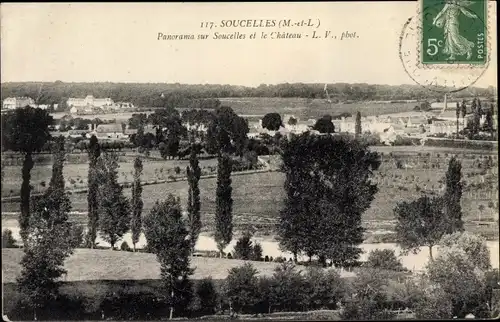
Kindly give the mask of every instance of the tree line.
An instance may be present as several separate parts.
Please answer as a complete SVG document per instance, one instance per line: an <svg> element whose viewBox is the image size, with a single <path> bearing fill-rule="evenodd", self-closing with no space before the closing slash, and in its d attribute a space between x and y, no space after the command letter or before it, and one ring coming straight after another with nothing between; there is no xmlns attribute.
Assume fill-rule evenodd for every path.
<svg viewBox="0 0 500 322"><path fill-rule="evenodd" d="M233 97L292 97L329 99L333 102L340 101L383 100L391 101L396 100L423 99L429 97L429 92L424 88L418 85L400 85L396 86L382 85L336 83L328 84L328 97L325 96L324 83L288 83L272 85L262 84L256 87L250 87L230 85L200 85L153 83L68 83L58 81L54 82L13 82L1 84L1 96L2 100L8 97L27 96L34 98L37 104L60 104L58 109L67 110L66 102L69 97L83 97L90 95L100 98L110 97L115 101L125 101L141 107L178 107L186 108L198 105L195 99L208 98ZM457 97L492 96L494 92L493 88L484 89L470 87L453 95ZM440 99L441 95L436 94L436 98Z"/></svg>

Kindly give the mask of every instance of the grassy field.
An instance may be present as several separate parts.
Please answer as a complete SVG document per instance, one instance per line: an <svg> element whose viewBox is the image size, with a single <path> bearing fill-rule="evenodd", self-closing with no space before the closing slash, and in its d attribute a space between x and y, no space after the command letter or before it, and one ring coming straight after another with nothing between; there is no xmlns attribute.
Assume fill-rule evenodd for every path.
<svg viewBox="0 0 500 322"><path fill-rule="evenodd" d="M151 280L160 278L160 267L154 254L106 250L76 249L74 254L67 259L64 266L68 273L64 280L69 281L110 280ZM192 279L202 279L210 276L214 279L224 279L231 268L243 265L246 261L231 259L224 259L204 257L193 257L191 260L191 266L195 269ZM23 253L21 249L2 249L2 270L4 283L14 283L16 278L21 270L20 263ZM272 275L274 268L279 264L271 262L255 262L251 262L261 275Z"/></svg>

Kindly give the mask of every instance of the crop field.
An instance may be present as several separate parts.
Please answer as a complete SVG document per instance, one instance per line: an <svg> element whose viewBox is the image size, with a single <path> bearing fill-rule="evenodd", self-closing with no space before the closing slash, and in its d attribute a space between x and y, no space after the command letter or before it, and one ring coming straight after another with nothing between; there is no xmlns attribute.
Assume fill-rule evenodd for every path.
<svg viewBox="0 0 500 322"><path fill-rule="evenodd" d="M394 218L393 210L398 202L414 200L424 193L439 195L443 193L445 173L451 154L431 152L424 153L406 150L397 152L383 152L381 168L375 172L373 180L378 183L379 190L371 206L364 214L365 227L371 230L390 230L393 225L391 222ZM266 235L274 235L273 228L283 204L284 194L284 174L279 172L268 172L232 177L233 195L233 208L235 231L252 228ZM492 168L488 170L480 168L486 156L479 153L459 153L459 157L462 161L462 175L464 183L462 206L464 220L474 229L473 221L493 222L498 216L498 205L497 156L493 157ZM187 203L188 185L186 181L180 181L143 186L144 213L148 212L157 200L162 200L170 193L179 196L184 207ZM202 218L205 232L213 230L215 203L216 178L208 178L200 180ZM83 213L72 215L72 219L83 224L86 223L87 197L86 193L71 194L73 211ZM19 204L15 202L4 202L2 208L4 212L14 212L19 210ZM150 175L154 175L153 165L145 167ZM485 226L483 230L491 230L498 238L498 232ZM124 191L127 197L131 197L131 188ZM168 161L157 164L164 165ZM47 168L47 176L51 168Z"/></svg>
<svg viewBox="0 0 500 322"><path fill-rule="evenodd" d="M365 116L379 115L412 111L416 103L374 103L364 102L345 104L333 104L324 99L288 98L270 98L250 97L248 98L220 98L221 103L231 107L237 114L245 116L256 115L263 116L268 113L275 112L282 114L293 114L303 120L312 118L316 119L326 114L335 115L345 112L355 114L358 110Z"/></svg>
<svg viewBox="0 0 500 322"><path fill-rule="evenodd" d="M143 159L143 172L141 177L141 181L167 180L170 177L186 177L186 168L189 164L189 160L155 160ZM79 189L87 187L88 171L88 163L66 163L64 167L64 172L65 184L67 189ZM3 166L4 178L1 190L3 197L14 196L18 196L22 180L21 173L22 166ZM31 183L34 193L39 193L44 191L48 185L51 176L52 168L52 164L36 164L31 172ZM121 183L133 181L134 166L133 162L134 158L128 158L129 160L122 159L119 163L119 182ZM202 174L208 174L216 171L217 161L214 157L213 159L203 159L199 161ZM178 166L180 173L175 171Z"/></svg>

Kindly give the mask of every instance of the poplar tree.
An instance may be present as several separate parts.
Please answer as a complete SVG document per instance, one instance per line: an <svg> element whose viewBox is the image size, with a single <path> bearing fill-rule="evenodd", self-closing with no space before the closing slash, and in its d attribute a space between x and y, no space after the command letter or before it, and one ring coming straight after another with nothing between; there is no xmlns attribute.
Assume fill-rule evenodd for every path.
<svg viewBox="0 0 500 322"><path fill-rule="evenodd" d="M131 227L133 248L134 252L136 251L136 245L139 240L142 228L142 216L143 204L142 195L141 176L143 169L143 165L140 157L137 157L134 162L134 181L132 189L132 210L133 210L131 223Z"/></svg>
<svg viewBox="0 0 500 322"><path fill-rule="evenodd" d="M191 249L193 252L201 229L200 206L201 208L200 195L199 182L201 174L201 169L200 169L196 150L194 145L192 143L190 153L190 164L187 168L187 176L189 185L188 202L187 208L188 212L188 220L190 235Z"/></svg>
<svg viewBox="0 0 500 322"><path fill-rule="evenodd" d="M218 160L217 182L216 195L215 228L214 238L221 256L222 258L224 248L232 241L233 226L232 221L232 206L233 202L232 198L231 175L231 160L227 154L219 151Z"/></svg>
<svg viewBox="0 0 500 322"><path fill-rule="evenodd" d="M161 277L170 308L170 320L173 316L174 308L178 307L180 309L187 304L182 301L185 293L189 293L189 277L194 272L190 267L190 248L189 233L182 218L182 213L179 199L169 194L164 202L156 202L144 221L144 230L149 249L156 255L160 265Z"/></svg>
<svg viewBox="0 0 500 322"><path fill-rule="evenodd" d="M359 111L356 113L355 126L355 136L357 137L362 133L361 120L361 115Z"/></svg>
<svg viewBox="0 0 500 322"><path fill-rule="evenodd" d="M27 107L19 108L12 112L2 116L2 129L1 133L2 139L2 149L6 149L22 153L24 157L22 168L22 180L20 192L20 214L19 218L20 234L24 241L27 236L27 232L30 219L30 213L31 187L30 183L31 177L31 171L34 165L33 154L40 152L51 137L48 128L53 122L53 117L44 109Z"/></svg>
<svg viewBox="0 0 500 322"><path fill-rule="evenodd" d="M461 181L461 163L454 155L449 162L445 180L446 180L446 186L443 200L444 204L444 214L449 222L448 233L452 233L458 231L463 231L462 211L460 201L461 203L462 191L463 185Z"/></svg>
<svg viewBox="0 0 500 322"><path fill-rule="evenodd" d="M112 250L116 244L128 230L130 221L130 206L129 202L123 193L123 188L118 182L118 158L115 152L107 152L104 156L104 160L105 171L104 176L105 182L101 186L99 190L99 229L103 239L110 243Z"/></svg>
<svg viewBox="0 0 500 322"><path fill-rule="evenodd" d="M89 143L88 154L89 159L88 182L88 193L87 197L88 207L88 232L87 239L88 245L92 250L95 246L99 221L99 201L98 197L99 181L99 160L101 153L101 149L96 136L92 135Z"/></svg>
<svg viewBox="0 0 500 322"><path fill-rule="evenodd" d="M70 238L72 226L68 219L71 206L69 198L64 189L63 166L65 155L63 137L58 137L55 143L54 160L51 179L48 188L42 197L35 201L32 215L29 219L29 224L26 234L24 253L21 263L22 268L21 273L17 280L18 289L33 310L33 318L37 321L39 310L57 298L59 284L57 280L66 272L63 267L65 259L73 253L74 244Z"/></svg>

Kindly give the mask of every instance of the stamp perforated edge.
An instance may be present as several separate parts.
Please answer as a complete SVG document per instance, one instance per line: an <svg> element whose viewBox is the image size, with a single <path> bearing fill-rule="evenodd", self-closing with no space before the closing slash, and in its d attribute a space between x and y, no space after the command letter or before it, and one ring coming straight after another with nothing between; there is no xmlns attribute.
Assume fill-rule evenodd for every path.
<svg viewBox="0 0 500 322"><path fill-rule="evenodd" d="M419 29L416 45L416 53L417 51L416 60L417 58L416 66L420 69L472 69L479 70L483 69L486 70L489 66L491 58L491 34L490 30L492 30L491 24L492 18L492 11L494 0L485 0L487 3L485 7L486 13L486 23L485 21L487 43L486 46L487 48L486 61L484 64L478 63L471 64L463 63L454 63L442 64L438 63L434 64L422 64L422 52L421 48L422 40L422 30L423 22L421 16L422 11L423 13L423 0L419 0L418 5L416 18L416 22Z"/></svg>

